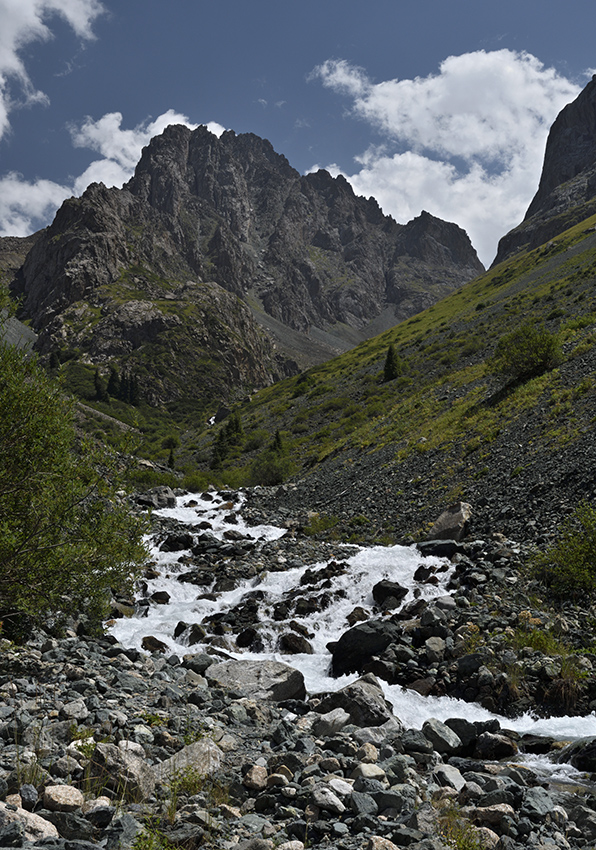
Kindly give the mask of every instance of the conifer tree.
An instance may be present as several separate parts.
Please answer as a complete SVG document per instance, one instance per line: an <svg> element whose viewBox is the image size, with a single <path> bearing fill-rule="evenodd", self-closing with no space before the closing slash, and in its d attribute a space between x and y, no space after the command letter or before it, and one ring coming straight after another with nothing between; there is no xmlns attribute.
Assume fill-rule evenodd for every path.
<svg viewBox="0 0 596 850"><path fill-rule="evenodd" d="M387 352L383 373L383 383L391 381L398 377L402 374L402 365L393 344L390 344Z"/></svg>
<svg viewBox="0 0 596 850"><path fill-rule="evenodd" d="M110 365L110 372L107 387L107 391L108 395L114 398L119 398L120 390L120 377L118 372L114 365Z"/></svg>

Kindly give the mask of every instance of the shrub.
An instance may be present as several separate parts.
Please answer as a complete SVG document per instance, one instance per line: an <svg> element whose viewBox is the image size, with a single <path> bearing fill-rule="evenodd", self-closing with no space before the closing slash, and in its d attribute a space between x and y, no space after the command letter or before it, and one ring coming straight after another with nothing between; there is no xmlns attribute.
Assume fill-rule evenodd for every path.
<svg viewBox="0 0 596 850"><path fill-rule="evenodd" d="M586 598L596 593L596 508L586 502L582 502L571 517L563 524L558 540L545 552L534 556L532 564L532 572L551 589L552 594L560 598Z"/></svg>
<svg viewBox="0 0 596 850"><path fill-rule="evenodd" d="M503 336L498 343L491 362L492 371L516 380L525 379L542 374L558 365L562 359L560 338L541 326L536 326L528 321L510 333Z"/></svg>
<svg viewBox="0 0 596 850"><path fill-rule="evenodd" d="M0 346L0 542L0 607L5 629L28 618L36 619L82 608L97 616L101 615L110 588L123 586L144 560L146 553L142 545L142 526L114 496L119 486L112 457L92 445L76 446L73 411L57 384L38 367L34 360L7 346Z"/></svg>

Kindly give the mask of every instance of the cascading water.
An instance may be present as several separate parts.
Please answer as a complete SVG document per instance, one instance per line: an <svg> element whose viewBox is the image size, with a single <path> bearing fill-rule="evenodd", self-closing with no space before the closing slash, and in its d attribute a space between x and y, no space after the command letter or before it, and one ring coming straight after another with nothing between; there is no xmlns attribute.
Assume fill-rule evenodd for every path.
<svg viewBox="0 0 596 850"><path fill-rule="evenodd" d="M232 590L215 594L200 593L194 585L179 582L176 577L181 570L180 557L191 552L164 553L153 542L152 553L160 577L147 581L147 594L165 590L171 598L168 605L153 605L140 616L118 619L109 630L123 645L140 649L143 637L150 635L159 639L175 654L182 656L192 650L172 637L179 621L189 624L200 623L206 618L231 609L258 591L259 605L259 632L266 646L261 652L240 651L235 647L225 648L228 655L235 658L280 660L298 669L304 674L307 691L311 694L339 689L357 678L358 674L333 679L328 673L331 658L326 644L338 639L346 629L346 616L357 606L372 607L371 587L382 579L390 579L409 589L404 604L418 594L430 599L445 596L451 566L448 561L437 558L426 558L425 563L439 568L437 572L438 584L419 587L413 580L414 572L420 564L420 553L414 549L401 546L362 548L346 547L342 562L348 566L344 573L330 578L329 595L333 601L328 607L294 619L308 631L313 654L283 655L275 650L280 624L273 621L270 613L273 606L298 587L306 571L322 564L296 567L277 572L265 573L241 583ZM419 728L431 717L443 720L452 717L462 717L472 721L497 717L478 705L447 697L426 697L396 685L384 685L386 697L392 703L395 715L409 728ZM596 718L593 714L586 717L557 717L538 719L525 715L514 720L498 717L502 726L523 733L549 735L559 739L569 739L596 734ZM158 515L171 518L192 527L202 521L211 524L210 533L221 539L229 526L226 522L222 499L218 497L209 501L199 495L193 494L178 498L177 507L155 511ZM286 531L272 526L248 526L237 513L233 529L256 541L269 541L279 539ZM193 653L207 649L199 644L192 648Z"/></svg>

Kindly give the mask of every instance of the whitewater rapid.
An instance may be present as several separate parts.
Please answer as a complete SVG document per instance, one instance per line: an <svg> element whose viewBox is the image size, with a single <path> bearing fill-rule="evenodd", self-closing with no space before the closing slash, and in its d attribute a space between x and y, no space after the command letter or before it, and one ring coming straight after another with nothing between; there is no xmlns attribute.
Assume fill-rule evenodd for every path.
<svg viewBox="0 0 596 850"><path fill-rule="evenodd" d="M425 559L425 564L441 568L438 585L417 585L412 576L421 562L420 553L413 547L398 546L358 548L346 545L342 550L341 562L348 564L348 572L331 579L333 602L327 609L293 618L308 629L314 654L284 655L274 650L280 625L261 621L259 633L269 639L270 650L258 653L226 648L228 655L237 658L282 661L303 672L307 691L311 694L334 691L357 679L358 673L336 679L329 676L330 654L326 647L329 642L337 640L347 629L346 616L357 606L373 608L372 587L381 579L388 579L408 588L405 604L417 593L428 599L447 595L447 586L452 568L447 560L434 557ZM122 645L140 649L143 638L151 635L164 642L172 653L181 657L192 650L172 637L176 626L181 621L189 624L200 623L204 618L230 609L241 603L244 596L257 590L265 596L267 608L282 600L285 593L297 587L305 570L321 567L322 563L263 573L238 585L234 590L217 594L215 599L197 599L204 591L194 585L177 581L176 575L184 568L178 561L181 556L190 555L190 551L163 553L150 538L148 542L159 578L147 580L147 597L157 591L166 591L171 597L168 605L150 605L147 615L117 619L108 629ZM420 729L425 721L432 717L443 721L454 716L480 722L496 717L503 727L523 733L547 735L563 740L596 735L596 716L537 719L528 714L514 720L492 714L478 705L447 697L426 697L397 685L382 683L386 696L393 706L394 713L407 727ZM189 494L178 498L176 507L154 511L157 515L174 519L191 526L207 520L211 525L210 533L219 539L224 539L224 532L231 527L226 521L225 503L219 495L209 500L198 494ZM248 526L237 512L233 529L258 542L274 541L286 534L285 530L270 525ZM198 644L192 647L193 652L205 651L208 647ZM236 513L242 505L241 499L233 506Z"/></svg>

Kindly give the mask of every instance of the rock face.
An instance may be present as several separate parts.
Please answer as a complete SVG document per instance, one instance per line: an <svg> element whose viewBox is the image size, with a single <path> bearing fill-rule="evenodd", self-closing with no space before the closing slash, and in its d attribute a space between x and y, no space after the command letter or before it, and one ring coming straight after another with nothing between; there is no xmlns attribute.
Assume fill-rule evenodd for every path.
<svg viewBox="0 0 596 850"><path fill-rule="evenodd" d="M230 130L218 138L203 127L170 126L144 149L134 177L120 190L93 183L81 197L65 201L51 226L39 234L16 278L15 290L40 337L40 351L79 350L87 361L100 366L116 359L139 372L142 385L151 376L156 401L178 399L189 385L209 383L260 386L295 368L287 359L306 365L323 360L423 309L484 270L464 231L425 212L404 227L383 214L375 200L356 197L346 180L321 171L301 177L267 141L251 134L237 135ZM192 350L201 368L188 363L180 352Z"/></svg>
<svg viewBox="0 0 596 850"><path fill-rule="evenodd" d="M591 81L574 101L566 106L557 117L549 133L539 188L529 207L523 222L500 241L495 265L518 251L536 247L596 212L596 74Z"/></svg>

